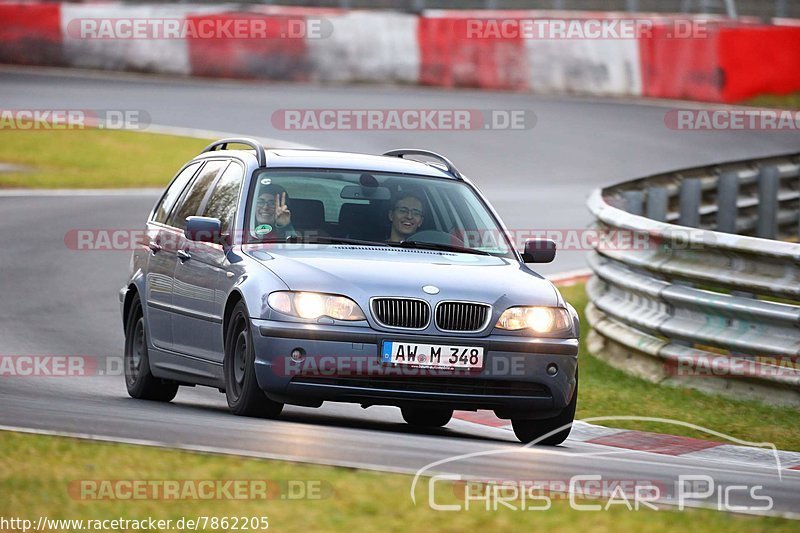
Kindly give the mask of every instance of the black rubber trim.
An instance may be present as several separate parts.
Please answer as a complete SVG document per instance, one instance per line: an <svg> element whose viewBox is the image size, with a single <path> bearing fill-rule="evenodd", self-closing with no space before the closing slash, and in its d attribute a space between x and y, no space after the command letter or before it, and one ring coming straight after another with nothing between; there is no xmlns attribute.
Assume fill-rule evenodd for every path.
<svg viewBox="0 0 800 533"><path fill-rule="evenodd" d="M294 339L327 341L348 342L368 344L377 344L379 335L372 333L361 333L346 331L316 330L295 328L279 328L263 326L259 326L259 331L262 336L268 337Z"/></svg>
<svg viewBox="0 0 800 533"><path fill-rule="evenodd" d="M183 308L157 302L147 302L147 306L157 309L191 318L198 319L214 323L223 323L223 318L207 314L190 311Z"/></svg>

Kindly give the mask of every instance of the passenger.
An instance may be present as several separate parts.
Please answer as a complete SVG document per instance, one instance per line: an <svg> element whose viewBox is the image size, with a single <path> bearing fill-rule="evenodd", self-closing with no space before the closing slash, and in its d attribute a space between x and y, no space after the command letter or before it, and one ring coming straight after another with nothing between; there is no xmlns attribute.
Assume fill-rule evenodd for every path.
<svg viewBox="0 0 800 533"><path fill-rule="evenodd" d="M416 194L408 193L402 193L394 203L392 209L389 211L388 216L391 223L391 231L388 241L393 242L403 242L417 232L424 220L424 215L423 202Z"/></svg>
<svg viewBox="0 0 800 533"><path fill-rule="evenodd" d="M255 224L254 233L256 237L282 240L288 237L300 235L291 224L291 212L287 205L288 196L284 188L279 185L270 184L261 188L258 194L255 207Z"/></svg>

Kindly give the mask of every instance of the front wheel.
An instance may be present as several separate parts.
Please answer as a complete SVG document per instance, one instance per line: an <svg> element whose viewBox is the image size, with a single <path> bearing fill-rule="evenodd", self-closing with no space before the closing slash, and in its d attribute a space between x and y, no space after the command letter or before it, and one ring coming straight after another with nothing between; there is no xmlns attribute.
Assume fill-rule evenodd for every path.
<svg viewBox="0 0 800 533"><path fill-rule="evenodd" d="M570 434L576 410L578 391L578 376L576 371L576 378L575 389L570 403L555 417L543 419L512 419L513 430L518 439L525 444L535 441L536 444L555 446L564 442ZM548 437L540 438L546 435Z"/></svg>
<svg viewBox="0 0 800 533"><path fill-rule="evenodd" d="M148 352L147 329L140 298L137 293L133 299L125 328L124 367L126 385L129 395L134 398L165 402L171 401L176 395L179 387L177 383L162 380L153 376L150 369Z"/></svg>
<svg viewBox="0 0 800 533"><path fill-rule="evenodd" d="M270 400L258 385L255 374L255 351L253 345L249 318L245 304L240 301L234 309L228 327L225 342L225 356L223 366L226 396L230 411L236 415L266 418L276 418L282 410L283 404Z"/></svg>
<svg viewBox="0 0 800 533"><path fill-rule="evenodd" d="M424 427L440 427L444 426L451 420L453 413L453 409L418 408L420 407L404 407L400 409L405 422L413 426Z"/></svg>

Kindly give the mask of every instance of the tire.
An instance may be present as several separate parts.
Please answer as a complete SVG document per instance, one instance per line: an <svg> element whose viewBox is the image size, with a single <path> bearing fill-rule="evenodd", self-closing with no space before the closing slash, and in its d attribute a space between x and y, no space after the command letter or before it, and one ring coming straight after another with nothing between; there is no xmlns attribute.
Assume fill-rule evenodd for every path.
<svg viewBox="0 0 800 533"><path fill-rule="evenodd" d="M177 383L164 380L154 377L151 372L148 353L147 328L139 295L135 294L133 299L125 328L124 367L126 385L128 393L132 398L164 402L170 402L176 395L179 387Z"/></svg>
<svg viewBox="0 0 800 533"><path fill-rule="evenodd" d="M401 410L403 418L409 425L420 427L441 427L446 425L451 420L454 410L430 408L408 407L403 407Z"/></svg>
<svg viewBox="0 0 800 533"><path fill-rule="evenodd" d="M569 404L555 417L543 419L524 420L520 419L512 419L513 430L518 439L525 444L535 441L537 445L557 446L566 440L570 433L576 410L578 391L578 375L576 370L576 379L575 390L572 398ZM565 426L565 428L541 440L536 440L541 437Z"/></svg>
<svg viewBox="0 0 800 533"><path fill-rule="evenodd" d="M252 335L249 316L245 304L240 301L233 310L227 330L227 335L225 341L225 354L223 367L225 383L225 392L230 411L235 415L265 418L275 418L282 412L283 404L269 400L257 382L255 372L255 353L252 341Z"/></svg>

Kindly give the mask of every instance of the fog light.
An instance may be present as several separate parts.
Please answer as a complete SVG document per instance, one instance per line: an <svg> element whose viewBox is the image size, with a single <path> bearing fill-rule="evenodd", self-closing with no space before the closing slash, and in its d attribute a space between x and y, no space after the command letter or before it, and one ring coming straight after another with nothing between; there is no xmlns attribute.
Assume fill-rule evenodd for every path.
<svg viewBox="0 0 800 533"><path fill-rule="evenodd" d="M547 366L546 370L547 374L551 376L555 376L558 372L558 368L556 364L552 363L551 363Z"/></svg>
<svg viewBox="0 0 800 533"><path fill-rule="evenodd" d="M298 347L298 348L293 349L291 353L291 359L296 362L302 362L305 358L306 353L303 349Z"/></svg>

